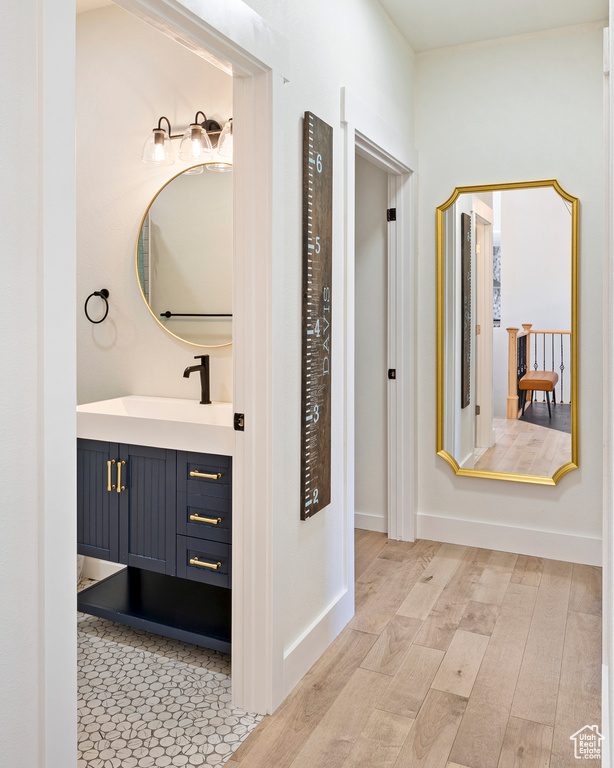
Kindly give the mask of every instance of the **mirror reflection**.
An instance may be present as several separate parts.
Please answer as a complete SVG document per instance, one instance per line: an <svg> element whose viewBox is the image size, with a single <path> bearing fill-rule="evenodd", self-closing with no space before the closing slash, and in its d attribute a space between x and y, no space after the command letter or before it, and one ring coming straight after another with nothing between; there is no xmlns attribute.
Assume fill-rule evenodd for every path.
<svg viewBox="0 0 614 768"><path fill-rule="evenodd" d="M564 473L577 466L577 427L574 407L577 376L576 330L577 199L566 193L555 181L457 189L448 201L437 210L438 238L438 384L438 453L450 463L457 474L554 484Z"/></svg>
<svg viewBox="0 0 614 768"><path fill-rule="evenodd" d="M215 173L206 171L203 166L197 166L176 176L161 188L149 206L143 219L137 244L136 261L137 276L143 297L154 318L172 335L197 346L218 346L232 343L232 173Z"/></svg>

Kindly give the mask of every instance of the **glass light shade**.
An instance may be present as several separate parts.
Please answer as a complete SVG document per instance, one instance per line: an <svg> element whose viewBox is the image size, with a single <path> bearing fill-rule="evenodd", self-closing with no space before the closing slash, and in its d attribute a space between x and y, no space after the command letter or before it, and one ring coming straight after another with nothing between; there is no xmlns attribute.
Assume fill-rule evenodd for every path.
<svg viewBox="0 0 614 768"><path fill-rule="evenodd" d="M184 175L199 175L203 173L204 171L204 165L198 165L191 168L190 168L183 172Z"/></svg>
<svg viewBox="0 0 614 768"><path fill-rule="evenodd" d="M205 166L208 171L223 172L228 172L232 171L232 163L226 162L216 161L218 162L208 163Z"/></svg>
<svg viewBox="0 0 614 768"><path fill-rule="evenodd" d="M181 160L193 163L200 162L205 162L212 158L213 152L211 142L207 133L200 124L192 124L186 131L181 141L179 155Z"/></svg>
<svg viewBox="0 0 614 768"><path fill-rule="evenodd" d="M233 151L233 139L232 118L226 122L218 140L217 149L217 153L224 161L232 163Z"/></svg>
<svg viewBox="0 0 614 768"><path fill-rule="evenodd" d="M173 163L175 159L173 146L170 138L164 129L154 129L146 141L143 148L142 155L142 162L160 165L169 165Z"/></svg>

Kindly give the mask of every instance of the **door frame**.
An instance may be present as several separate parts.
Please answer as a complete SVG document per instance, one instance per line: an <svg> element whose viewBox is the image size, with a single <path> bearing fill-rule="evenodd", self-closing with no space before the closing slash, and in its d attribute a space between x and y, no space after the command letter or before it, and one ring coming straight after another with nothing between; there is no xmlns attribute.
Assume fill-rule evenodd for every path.
<svg viewBox="0 0 614 768"><path fill-rule="evenodd" d="M476 415L475 436L475 448L489 447L494 443L493 424L493 343L492 320L492 299L493 295L492 280L493 255L492 250L492 208L474 195L472 201L472 220L476 282L475 309L475 326L480 325L480 333L477 335L477 328L472 329L475 340L476 358L476 404L480 406L480 415ZM489 230L485 236L487 252L483 254L477 254L478 239L477 234L478 223Z"/></svg>
<svg viewBox="0 0 614 768"><path fill-rule="evenodd" d="M357 153L388 174L388 208L397 208L396 223L389 224L387 249L388 275L387 367L396 369L397 379L388 381L387 391L388 493L388 538L413 542L415 535L415 376L416 366L415 231L414 218L416 191L417 153L411 144L344 86L341 90L341 122L345 129L345 285L346 309L344 343L344 360L346 373L344 426L346 451L345 460L346 509L349 535L352 539L349 551L353 551L353 540L355 505L354 477L355 473L355 360L355 157Z"/></svg>
<svg viewBox="0 0 614 768"><path fill-rule="evenodd" d="M609 765L614 752L611 743L614 732L614 631L612 627L614 591L614 514L614 473L612 469L614 457L614 321L612 310L614 303L614 270L612 266L614 254L614 77L612 73L611 60L614 49L614 37L611 25L603 30L604 53L603 67L604 119L605 215L604 270L604 348L603 381L604 401L603 506L603 567L602 682L602 699L603 765ZM609 22L614 24L614 0L609 0Z"/></svg>
<svg viewBox="0 0 614 768"><path fill-rule="evenodd" d="M225 7L212 0L198 0L198 15L175 0L116 0L116 4L234 75L235 157L235 275L245 275L233 288L235 335L235 407L246 414L246 431L235 435L235 554L233 616L233 703L251 712L271 712L282 698L283 649L272 601L273 435L272 403L275 392L273 322L270 300L275 275L273 254L281 249L272 225L274 211L283 206L283 157L272 152L287 56L287 41L240 0ZM76 285L75 234L74 119L75 87L75 2L41 4L38 41L39 73L38 120L46 125L39 148L39 209L42 223L39 229L39 357L43 361L39 423L40 460L45 477L39 496L39 617L40 765L76 766L76 635L75 631L76 531L75 501L65 489L75 487L76 426L75 415L76 393L69 374L76 364L75 327L77 296L70 286ZM59 294L68 299L58 305Z"/></svg>

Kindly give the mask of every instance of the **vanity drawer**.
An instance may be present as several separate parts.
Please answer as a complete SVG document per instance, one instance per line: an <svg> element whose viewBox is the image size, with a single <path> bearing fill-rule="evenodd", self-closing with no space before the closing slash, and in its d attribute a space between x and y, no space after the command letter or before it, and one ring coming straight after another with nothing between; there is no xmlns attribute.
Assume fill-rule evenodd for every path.
<svg viewBox="0 0 614 768"><path fill-rule="evenodd" d="M227 543L231 542L231 499L178 492L177 497L177 533L196 538L202 538Z"/></svg>
<svg viewBox="0 0 614 768"><path fill-rule="evenodd" d="M177 481L178 491L189 494L204 495L227 499L231 497L232 482L231 473L231 457L178 451L177 456L177 470L178 474Z"/></svg>
<svg viewBox="0 0 614 768"><path fill-rule="evenodd" d="M178 535L177 540L177 576L222 587L231 588L231 549L230 545L213 541Z"/></svg>

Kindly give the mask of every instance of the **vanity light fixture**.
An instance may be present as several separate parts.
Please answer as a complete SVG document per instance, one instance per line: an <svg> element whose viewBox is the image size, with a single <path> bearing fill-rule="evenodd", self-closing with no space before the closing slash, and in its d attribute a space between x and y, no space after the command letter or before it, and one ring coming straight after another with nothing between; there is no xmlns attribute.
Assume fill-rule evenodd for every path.
<svg viewBox="0 0 614 768"><path fill-rule="evenodd" d="M173 134L169 119L164 116L160 117L157 128L155 127L143 146L142 162L159 165L172 165L175 161L175 154L172 140L181 139L179 150L179 159L192 164L205 163L208 170L225 171L232 169L232 118L225 124L223 129L217 121L208 119L203 111L197 111L194 120L183 134ZM218 136L215 149L211 140L212 136ZM163 120L168 125L168 131L162 127ZM199 123L199 115L203 120ZM197 172L203 172L201 167Z"/></svg>
<svg viewBox="0 0 614 768"><path fill-rule="evenodd" d="M217 156L214 162L206 166L208 170L220 172L226 172L232 170L233 146L233 128L232 117L225 124L219 137L216 152Z"/></svg>
<svg viewBox="0 0 614 768"><path fill-rule="evenodd" d="M213 159L213 149L211 141L204 126L207 121L206 115L201 111L196 113L194 121L188 128L184 134L180 144L179 159L192 163L205 162ZM199 115L202 115L204 122L201 124L197 123ZM215 123L219 128L219 124Z"/></svg>
<svg viewBox="0 0 614 768"><path fill-rule="evenodd" d="M159 119L157 128L154 128L144 145L141 158L143 162L158 165L172 165L175 161L174 149L171 140L171 129L170 121L164 115ZM168 133L162 126L162 121L166 121L168 128Z"/></svg>

